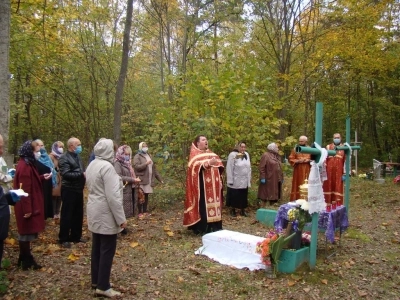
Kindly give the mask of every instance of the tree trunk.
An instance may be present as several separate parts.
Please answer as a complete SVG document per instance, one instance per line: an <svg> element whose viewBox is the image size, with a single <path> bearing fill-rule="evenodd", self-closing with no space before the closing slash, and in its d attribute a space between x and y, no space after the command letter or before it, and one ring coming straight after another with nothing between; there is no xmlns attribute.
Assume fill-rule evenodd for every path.
<svg viewBox="0 0 400 300"><path fill-rule="evenodd" d="M10 95L10 86L9 63L10 22L11 7L10 0L2 0L0 3L0 92L0 133L3 137L4 141L4 152L7 153L9 135L9 131Z"/></svg>
<svg viewBox="0 0 400 300"><path fill-rule="evenodd" d="M123 50L120 71L116 89L115 105L114 110L114 125L113 123L114 131L114 139L117 144L119 144L121 140L121 124L122 106L123 94L125 79L127 74L129 54L129 47L130 33L132 24L133 10L133 0L128 0L127 5L127 10L125 26L124 30L123 43Z"/></svg>
<svg viewBox="0 0 400 300"><path fill-rule="evenodd" d="M170 77L172 73L171 56L171 23L170 18L168 12L168 5L165 6L166 18L166 28L167 48L167 56L168 72L168 76L169 78ZM172 90L172 85L169 79L168 77L168 99L169 99L171 102L173 97Z"/></svg>

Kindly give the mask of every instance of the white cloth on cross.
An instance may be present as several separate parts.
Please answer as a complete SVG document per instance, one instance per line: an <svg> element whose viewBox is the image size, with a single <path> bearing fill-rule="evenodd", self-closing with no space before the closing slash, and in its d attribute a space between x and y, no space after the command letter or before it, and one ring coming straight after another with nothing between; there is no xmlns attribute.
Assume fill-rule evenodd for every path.
<svg viewBox="0 0 400 300"><path fill-rule="evenodd" d="M321 177L318 164L314 161L311 161L311 168L308 180L308 192L309 214L318 213L325 211L326 207L323 191ZM321 158L320 162L324 163Z"/></svg>

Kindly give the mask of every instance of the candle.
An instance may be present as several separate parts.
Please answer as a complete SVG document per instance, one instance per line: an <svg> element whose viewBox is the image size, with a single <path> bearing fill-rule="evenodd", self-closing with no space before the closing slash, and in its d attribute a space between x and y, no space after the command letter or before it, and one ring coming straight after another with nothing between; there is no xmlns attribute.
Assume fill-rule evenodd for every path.
<svg viewBox="0 0 400 300"><path fill-rule="evenodd" d="M331 205L332 204L328 203L326 205L326 210L327 212L331 212Z"/></svg>

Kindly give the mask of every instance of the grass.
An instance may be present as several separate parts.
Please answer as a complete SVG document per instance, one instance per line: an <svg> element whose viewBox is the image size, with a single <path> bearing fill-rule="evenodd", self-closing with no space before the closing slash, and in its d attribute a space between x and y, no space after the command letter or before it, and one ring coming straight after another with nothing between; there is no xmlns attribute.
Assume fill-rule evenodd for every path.
<svg viewBox="0 0 400 300"><path fill-rule="evenodd" d="M371 238L360 230L359 229L350 227L344 234L345 238L354 239L359 240L366 243L371 242Z"/></svg>

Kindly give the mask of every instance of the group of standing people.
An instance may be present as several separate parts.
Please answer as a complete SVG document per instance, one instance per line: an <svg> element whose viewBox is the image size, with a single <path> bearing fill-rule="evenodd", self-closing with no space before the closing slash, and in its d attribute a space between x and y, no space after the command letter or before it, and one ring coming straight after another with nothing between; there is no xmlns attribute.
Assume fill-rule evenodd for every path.
<svg viewBox="0 0 400 300"><path fill-rule="evenodd" d="M147 143L143 142L139 143L139 150L133 159L134 163L132 168L132 149L127 145L123 145L117 148L115 153L113 140L102 138L95 146L93 152L95 158L89 165L86 171L88 194L87 212L88 228L92 233L91 272L91 281L97 295L113 298L122 294L112 288L110 282L111 269L117 243L117 234L121 232L127 233L127 218L135 216L135 202L137 202L140 217L147 213L148 197L153 191L152 187L154 183L153 179L157 178L160 182L163 182L148 152ZM134 195L144 193L141 197Z"/></svg>
<svg viewBox="0 0 400 300"><path fill-rule="evenodd" d="M134 190L140 189L138 206L139 217L147 215L148 200L155 178L163 182L148 152L148 148L145 142L140 143L138 152L133 159L134 163L132 168L132 149L126 145L117 148L110 139L100 139L93 149L94 158L85 171L81 158L82 147L80 139L73 137L67 141L67 150L64 154L64 144L59 141L53 143L51 154L47 154L43 142L39 139L25 141L19 150L19 158L15 172L10 175L0 172L2 184L12 183L14 188L24 190L26 196L20 197L13 192L7 193L0 185L0 214L1 220L0 241L1 259L3 251L3 242L8 234L10 205L15 205L14 211L17 223L19 250L18 266L25 270L42 268L33 257L31 251L31 244L45 228L45 219L50 217L60 219L59 242L61 247L70 248L72 243L85 243L89 240L82 237L82 231L84 208L83 190L86 184L89 192L87 208L88 227L92 234L92 285L98 295L112 297L121 294L111 288L109 280L116 245L116 235L127 227L126 218L133 217L135 204ZM3 153L3 140L0 134L0 158ZM1 157L0 164L5 165Z"/></svg>
<svg viewBox="0 0 400 300"><path fill-rule="evenodd" d="M131 147L127 145L119 146L116 152L114 166L118 175L122 178L123 184L123 205L126 217L130 218L137 214L139 219L142 219L149 215L148 211L149 195L153 193L153 188L157 180L162 183L165 183L157 170L156 166L148 152L148 147L146 142L140 142L137 154L132 159L132 151ZM122 233L127 233L126 228Z"/></svg>
<svg viewBox="0 0 400 300"><path fill-rule="evenodd" d="M197 233L207 233L222 229L223 177L224 166L221 159L208 148L208 142L206 136L198 135L191 145L186 180L186 193L183 225ZM226 204L230 209L230 216L237 217L237 211L243 216L247 216L246 209L248 202L248 190L251 186L251 167L250 156L246 149L246 142L240 142L229 155L226 164L226 179L227 183ZM282 188L284 181L283 167L278 145L271 142L267 147L267 151L262 155L258 166L259 174L258 198L262 201L264 205L277 203L282 197ZM325 162L327 177L323 184L324 195L326 203L334 201L343 202L343 189L345 156L343 150L337 150L335 156L327 158ZM300 198L300 187L309 176L312 158L310 154L298 153L293 149L289 157L289 161L293 168L292 190L290 196L291 202ZM338 146L342 145L340 133L335 133L333 137L333 143L327 145L326 150L334 150ZM299 139L299 146L307 147L307 137L302 135Z"/></svg>
<svg viewBox="0 0 400 300"><path fill-rule="evenodd" d="M326 146L326 150L335 150L336 154L333 156L328 156L324 164L324 168L326 169L326 177L322 184L325 201L328 205L334 202L343 204L343 191L345 176L345 170L344 166L346 157L343 150L336 150L336 146L343 146L340 133L334 133L332 142ZM310 163L313 159L310 154L302 153L298 153L293 149L289 157L289 161L293 168L292 191L291 189L290 201L300 199L300 185L304 184L305 180L308 179L311 167ZM304 147L308 147L307 142L307 136L300 136L298 145Z"/></svg>
<svg viewBox="0 0 400 300"><path fill-rule="evenodd" d="M183 225L197 234L207 233L220 230L222 229L223 181L222 175L225 168L219 156L211 151L208 147L208 139L203 135L198 135L191 145L186 180L186 193ZM248 188L251 187L251 169L250 156L246 151L246 146L245 142L239 142L229 155L226 165L227 192L226 199L227 206L231 207L231 215L235 217L237 208L242 216L247 216L245 210L248 204Z"/></svg>
<svg viewBox="0 0 400 300"><path fill-rule="evenodd" d="M20 253L18 263L23 269L41 269L31 254L30 244L45 227L45 217L60 218L59 244L66 248L71 247L71 243L86 243L86 239L82 238L83 208L83 190L86 183L89 193L87 207L88 228L92 233L92 258L91 267L92 285L98 295L112 297L120 293L112 289L109 281L113 257L115 253L118 233L126 231L127 219L134 216L136 206L139 218L146 217L149 198L156 180L163 182L148 151L147 142L140 142L137 154L132 158L132 150L128 145L116 146L112 140L103 138L98 141L93 150L93 159L85 171L80 155L82 148L80 140L73 137L68 140L65 154L63 142L58 141L53 144L51 152L48 156L41 139L27 141L21 146L13 184L14 189L22 188L29 196L21 198L11 193L7 194L0 187L0 211L10 204L15 205L15 214L17 222ZM186 194L183 224L196 233L204 233L222 230L223 183L222 174L225 168L220 157L210 150L206 136L198 135L191 145L186 180ZM227 196L226 203L231 209L230 216L236 216L237 211L243 216L247 216L245 209L248 204L248 190L251 185L251 161L244 142L240 142L229 155L226 164ZM270 143L261 158L259 165L259 178L258 198L265 202L275 203L281 198L284 179L279 149L277 143ZM324 192L327 203L343 197L344 151L337 151L335 157L327 157L326 164L328 179L324 183ZM289 160L294 169L291 200L299 199L299 187L309 175L311 155L292 152ZM326 148L332 150L341 144L340 134L336 133L331 144ZM307 137L301 135L298 145L307 146ZM7 183L11 179L2 175L1 181ZM0 157L2 153L2 139L0 135ZM56 192L61 182L61 193Z"/></svg>

